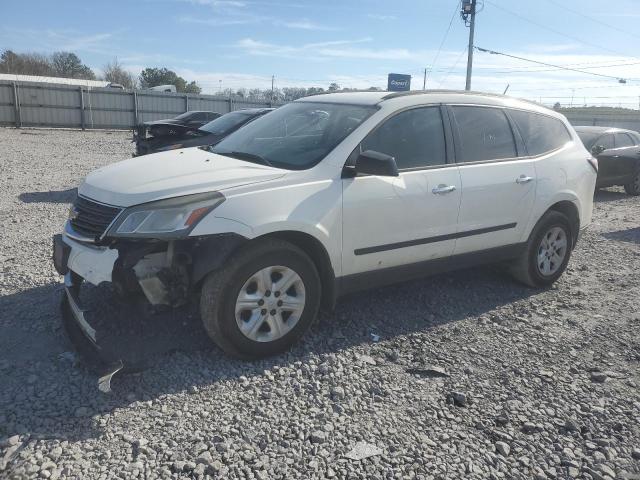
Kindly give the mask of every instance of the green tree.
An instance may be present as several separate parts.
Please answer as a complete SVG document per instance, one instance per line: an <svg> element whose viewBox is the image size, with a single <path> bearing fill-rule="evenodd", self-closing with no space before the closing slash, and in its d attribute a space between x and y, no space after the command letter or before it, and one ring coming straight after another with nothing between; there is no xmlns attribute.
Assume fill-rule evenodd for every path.
<svg viewBox="0 0 640 480"><path fill-rule="evenodd" d="M96 77L94 72L88 66L83 64L79 57L75 53L59 51L52 54L51 59L51 63L55 76L59 77L70 78L94 80Z"/></svg>
<svg viewBox="0 0 640 480"><path fill-rule="evenodd" d="M139 77L139 81L141 88L148 88L161 85L174 85L178 92L199 94L201 92L201 88L193 81L189 83L183 78L179 76L173 71L165 67L161 68L145 68L141 73Z"/></svg>
<svg viewBox="0 0 640 480"><path fill-rule="evenodd" d="M184 89L184 93L200 94L202 90L196 83L195 81L192 81L186 85Z"/></svg>
<svg viewBox="0 0 640 480"><path fill-rule="evenodd" d="M340 90L340 85L334 82L329 85L328 90L330 92L335 92Z"/></svg>

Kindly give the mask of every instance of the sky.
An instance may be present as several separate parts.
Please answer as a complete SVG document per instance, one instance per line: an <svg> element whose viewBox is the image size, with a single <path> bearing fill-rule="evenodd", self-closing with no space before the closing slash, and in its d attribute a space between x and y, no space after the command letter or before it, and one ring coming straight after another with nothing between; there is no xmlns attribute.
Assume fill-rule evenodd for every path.
<svg viewBox="0 0 640 480"><path fill-rule="evenodd" d="M4 5L0 19L0 51L33 52L72 51L97 72L115 57L136 76L144 67L168 67L189 81L196 80L206 94L229 88L270 88L273 75L276 87L326 87L333 82L348 88L386 87L388 73L412 74L412 89L422 89L426 68L427 88L464 89L469 29L460 21L458 0L315 0L101 0L24 0L20 2L0 0ZM472 89L501 94L508 86L508 94L551 104L559 101L563 106L608 105L640 109L640 12L638 0L481 0L477 17L475 46L548 64L578 69L604 76L562 70L504 56L475 51Z"/></svg>

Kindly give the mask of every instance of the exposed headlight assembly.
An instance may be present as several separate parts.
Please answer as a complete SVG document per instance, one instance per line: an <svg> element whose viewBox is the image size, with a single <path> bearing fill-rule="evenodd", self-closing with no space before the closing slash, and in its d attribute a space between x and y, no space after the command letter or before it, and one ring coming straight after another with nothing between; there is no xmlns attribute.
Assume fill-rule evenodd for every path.
<svg viewBox="0 0 640 480"><path fill-rule="evenodd" d="M224 195L218 192L188 195L151 202L127 208L118 218L108 232L108 236L115 237L170 238L180 238L188 235L201 219L225 200Z"/></svg>

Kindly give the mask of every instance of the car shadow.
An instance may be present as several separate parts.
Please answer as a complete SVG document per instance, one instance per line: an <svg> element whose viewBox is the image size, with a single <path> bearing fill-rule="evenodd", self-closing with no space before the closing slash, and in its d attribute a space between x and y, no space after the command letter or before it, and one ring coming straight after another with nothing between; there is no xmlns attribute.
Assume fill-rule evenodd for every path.
<svg viewBox="0 0 640 480"><path fill-rule="evenodd" d="M1 297L0 308L5 314L0 319L0 376L4 377L0 403L0 410L8 421L4 426L0 423L0 434L29 434L36 438L53 438L71 440L99 437L103 428L91 417L140 401L149 401L167 394L189 391L230 379L263 375L265 370L302 363L361 345L370 345L369 354L384 358L393 352L406 335L428 334L442 325L481 316L496 308L533 295L537 291L518 285L498 270L491 268L477 268L405 283L344 297L333 313L323 313L305 337L288 352L275 357L249 362L231 358L210 343L201 324L196 305L163 312L153 312L141 305L119 306L98 287L88 292L100 294L97 302L91 306L100 340L125 353L143 368L139 374L117 374L112 381L113 393L105 394L97 390L97 374L78 359L62 327L60 309L63 287L57 282ZM43 417L32 412L48 412Z"/></svg>
<svg viewBox="0 0 640 480"><path fill-rule="evenodd" d="M614 240L619 241L640 244L640 227L634 227L628 229L609 232L603 233L602 236L610 240Z"/></svg>
<svg viewBox="0 0 640 480"><path fill-rule="evenodd" d="M77 188L71 188L66 190L57 191L27 192L21 193L18 197L23 203L72 203L77 195Z"/></svg>
<svg viewBox="0 0 640 480"><path fill-rule="evenodd" d="M596 189L594 197L594 201L599 203L602 202L608 202L620 200L630 197L623 190L597 189Z"/></svg>

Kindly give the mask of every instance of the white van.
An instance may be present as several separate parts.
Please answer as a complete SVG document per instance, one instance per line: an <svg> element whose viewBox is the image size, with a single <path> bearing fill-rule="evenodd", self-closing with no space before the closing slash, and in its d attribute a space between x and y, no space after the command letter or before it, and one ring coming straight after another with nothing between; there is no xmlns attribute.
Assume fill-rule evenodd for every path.
<svg viewBox="0 0 640 480"><path fill-rule="evenodd" d="M175 85L160 85L158 86L150 87L146 90L155 91L157 91L167 93L176 93L177 91Z"/></svg>
<svg viewBox="0 0 640 480"><path fill-rule="evenodd" d="M331 309L339 297L345 293L481 263L507 262L517 279L533 287L545 287L556 281L565 269L581 230L590 224L598 163L587 151L564 116L539 105L503 96L447 91L391 93L385 92L340 93L309 97L287 104L243 127L213 147L176 150L118 162L89 174L80 186L63 234L54 239L56 269L66 276L69 309L89 337L92 330L83 317L77 294L82 282L111 282L121 294L145 295L152 304L178 305L198 300L204 325L213 341L230 354L250 359L282 352L303 335L321 308Z"/></svg>

